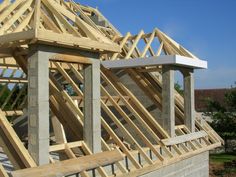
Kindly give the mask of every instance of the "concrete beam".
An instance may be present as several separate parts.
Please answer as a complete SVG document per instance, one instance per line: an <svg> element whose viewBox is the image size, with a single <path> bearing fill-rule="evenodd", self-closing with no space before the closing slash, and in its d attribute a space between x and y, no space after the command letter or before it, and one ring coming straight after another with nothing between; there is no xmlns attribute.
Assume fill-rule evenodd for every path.
<svg viewBox="0 0 236 177"><path fill-rule="evenodd" d="M85 65L84 72L84 133L84 140L85 142L93 153L97 153L101 151L101 118L100 93L100 61L97 59L91 59L92 63L93 64L87 65Z"/></svg>
<svg viewBox="0 0 236 177"><path fill-rule="evenodd" d="M175 109L174 96L174 70L172 70L170 66L165 65L162 69L162 111L163 127L167 132L170 136L170 137L174 137L175 133L175 112L174 107Z"/></svg>
<svg viewBox="0 0 236 177"><path fill-rule="evenodd" d="M194 96L194 74L193 69L185 69L181 72L183 73L184 81L184 106L185 124L190 131L193 132L195 131L195 113Z"/></svg>
<svg viewBox="0 0 236 177"><path fill-rule="evenodd" d="M129 68L134 68L148 66L155 66L168 65L184 67L198 69L206 69L207 67L207 62L203 60L195 59L187 57L176 55L167 55L163 56L159 56L144 58L135 58L128 60L112 60L102 61L101 64L106 68L112 69Z"/></svg>

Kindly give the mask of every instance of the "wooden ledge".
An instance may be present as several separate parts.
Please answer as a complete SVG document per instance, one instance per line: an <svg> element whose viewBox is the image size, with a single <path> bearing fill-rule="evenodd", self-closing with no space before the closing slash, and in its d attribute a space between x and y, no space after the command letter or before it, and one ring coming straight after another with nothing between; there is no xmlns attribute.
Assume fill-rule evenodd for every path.
<svg viewBox="0 0 236 177"><path fill-rule="evenodd" d="M59 173L59 176L66 176L72 174L78 173L84 171L93 169L99 167L111 164L121 160L123 160L124 157L122 153L118 150L113 150L115 151L108 151L95 154L82 157L58 162L51 164L44 165L37 167L20 170L19 170L12 172L12 176L15 177L37 176L38 177L54 177L58 175Z"/></svg>
<svg viewBox="0 0 236 177"><path fill-rule="evenodd" d="M160 140L162 141L164 145L168 146L182 143L196 139L201 138L207 136L207 133L204 131L198 131L200 132L189 133L191 134L182 135L171 138Z"/></svg>

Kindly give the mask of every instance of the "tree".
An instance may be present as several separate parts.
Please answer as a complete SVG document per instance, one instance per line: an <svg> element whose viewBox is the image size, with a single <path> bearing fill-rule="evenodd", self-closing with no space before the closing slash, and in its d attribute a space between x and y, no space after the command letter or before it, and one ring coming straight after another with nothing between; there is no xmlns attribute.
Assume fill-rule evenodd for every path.
<svg viewBox="0 0 236 177"><path fill-rule="evenodd" d="M178 83L180 82L176 82L174 85L175 90L181 95L183 96L184 92L184 91L180 84Z"/></svg>
<svg viewBox="0 0 236 177"><path fill-rule="evenodd" d="M224 100L224 105L223 105L218 102L214 100L208 99L207 102L207 111L208 112L204 113L212 118L212 122L210 122L211 125L216 132L224 139L225 143L225 152L229 151L228 150L228 140L236 138L236 87L232 87L225 95Z"/></svg>

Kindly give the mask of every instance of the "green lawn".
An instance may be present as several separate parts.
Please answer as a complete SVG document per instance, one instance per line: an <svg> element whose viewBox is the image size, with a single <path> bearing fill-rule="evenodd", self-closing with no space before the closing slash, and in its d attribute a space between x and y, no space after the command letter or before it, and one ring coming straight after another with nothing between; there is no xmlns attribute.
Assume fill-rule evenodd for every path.
<svg viewBox="0 0 236 177"><path fill-rule="evenodd" d="M213 176L222 177L235 177L236 173L236 167L227 167L226 169L224 163L227 162L233 162L231 161L236 160L236 154L227 154L223 153L221 154L210 154L210 161L212 172L215 175Z"/></svg>
<svg viewBox="0 0 236 177"><path fill-rule="evenodd" d="M223 153L219 154L210 154L210 162L215 163L219 163L230 162L234 160L236 160L236 154L228 154Z"/></svg>

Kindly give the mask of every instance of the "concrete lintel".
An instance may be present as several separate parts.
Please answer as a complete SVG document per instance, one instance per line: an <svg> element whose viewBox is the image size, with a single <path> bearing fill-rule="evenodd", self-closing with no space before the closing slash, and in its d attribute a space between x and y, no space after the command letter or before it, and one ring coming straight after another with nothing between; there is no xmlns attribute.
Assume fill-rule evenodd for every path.
<svg viewBox="0 0 236 177"><path fill-rule="evenodd" d="M112 60L102 61L101 64L106 68L113 69L128 68L132 68L148 66L153 66L170 65L184 67L188 68L201 69L206 69L207 67L207 61L196 59L191 58L177 55L167 55L163 56L159 56L144 58L134 58L127 60L119 59L121 60Z"/></svg>

